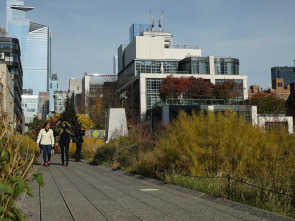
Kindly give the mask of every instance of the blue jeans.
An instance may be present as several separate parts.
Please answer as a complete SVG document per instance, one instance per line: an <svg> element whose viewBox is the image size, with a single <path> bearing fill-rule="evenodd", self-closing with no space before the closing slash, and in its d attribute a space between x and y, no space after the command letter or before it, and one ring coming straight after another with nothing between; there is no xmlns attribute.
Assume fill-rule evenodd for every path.
<svg viewBox="0 0 295 221"><path fill-rule="evenodd" d="M50 161L51 155L51 146L53 145L41 145L41 146L43 153L43 157L44 163L48 162L46 160L46 156L48 156L48 161Z"/></svg>

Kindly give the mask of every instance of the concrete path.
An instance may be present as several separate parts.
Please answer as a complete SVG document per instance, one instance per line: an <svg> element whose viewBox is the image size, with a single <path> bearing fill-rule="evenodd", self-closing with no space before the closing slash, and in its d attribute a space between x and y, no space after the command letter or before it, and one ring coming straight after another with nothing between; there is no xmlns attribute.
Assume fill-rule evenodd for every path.
<svg viewBox="0 0 295 221"><path fill-rule="evenodd" d="M35 215L26 219L29 220L63 220L67 221L74 220L99 220L125 220L129 221L138 220L153 220L157 221L168 220L216 220L220 221L243 220L294 220L279 215L211 196L151 179L121 171L112 171L109 167L91 165L85 162L78 162L70 161L69 166L62 166L60 162L60 155L52 156L52 165L49 167L42 167L41 171L44 177L45 187L41 192L36 182L32 183L33 198L26 196L23 201L23 205L24 211L31 211Z"/></svg>

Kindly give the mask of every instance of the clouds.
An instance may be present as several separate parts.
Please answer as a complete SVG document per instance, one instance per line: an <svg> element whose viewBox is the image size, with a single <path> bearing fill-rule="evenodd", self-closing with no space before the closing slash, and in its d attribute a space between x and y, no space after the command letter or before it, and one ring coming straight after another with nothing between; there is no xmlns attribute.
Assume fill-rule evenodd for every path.
<svg viewBox="0 0 295 221"><path fill-rule="evenodd" d="M112 58L120 44L129 42L129 28L132 23L150 23L149 12L151 8L156 23L164 9L163 28L172 32L175 44L198 45L202 50L203 55L234 57L240 59L241 74L249 74L249 84L259 84L264 87L270 86L270 68L279 65L293 65L295 43L295 31L294 27L295 15L293 11L295 4L294 0L262 0L258 1L252 0L243 1L239 0L198 0L194 1L188 0L144 0L140 1L130 0L114 0L110 1L94 0L82 1L78 0L64 1L52 0L48 1L42 0L37 1L25 0L25 4L37 7L26 15L31 21L50 26L53 36L53 71L60 76L62 89L68 89L68 81L70 77L82 78L85 72L112 73ZM5 0L0 0L0 26L5 26Z"/></svg>

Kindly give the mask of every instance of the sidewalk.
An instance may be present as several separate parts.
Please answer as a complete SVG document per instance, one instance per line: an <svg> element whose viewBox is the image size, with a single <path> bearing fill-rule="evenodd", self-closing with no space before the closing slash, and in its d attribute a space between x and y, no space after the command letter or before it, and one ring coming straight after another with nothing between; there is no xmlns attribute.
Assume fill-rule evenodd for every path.
<svg viewBox="0 0 295 221"><path fill-rule="evenodd" d="M26 196L23 205L24 209L33 212L34 216L26 220L63 220L67 221L74 220L139 220L216 220L220 221L243 220L293 220L293 219L285 217L268 212L201 193L140 176L120 171L112 171L111 168L100 166L93 166L86 162L78 162L70 161L69 166L61 166L60 154L52 157L52 165L49 167L42 167L41 171L44 177L45 188L41 191L35 181L31 186L34 196L33 198Z"/></svg>

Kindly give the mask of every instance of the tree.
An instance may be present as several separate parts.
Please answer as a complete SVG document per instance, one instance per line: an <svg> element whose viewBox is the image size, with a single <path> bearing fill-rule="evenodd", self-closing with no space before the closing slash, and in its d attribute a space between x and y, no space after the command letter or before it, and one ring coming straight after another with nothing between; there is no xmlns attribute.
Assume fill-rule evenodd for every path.
<svg viewBox="0 0 295 221"><path fill-rule="evenodd" d="M90 129L91 129L91 127L95 128L95 124L93 120L92 122L92 119L84 114L77 114L78 120L78 121L81 126L82 127L87 130Z"/></svg>
<svg viewBox="0 0 295 221"><path fill-rule="evenodd" d="M187 88L186 94L184 95L188 98L205 99L211 98L214 85L209 81L207 81L201 78L189 77L186 81L188 85Z"/></svg>
<svg viewBox="0 0 295 221"><path fill-rule="evenodd" d="M37 140L37 137L39 132L43 126L45 122L45 121L40 119L36 116L35 116L32 122L28 124L29 131L28 135L34 140Z"/></svg>
<svg viewBox="0 0 295 221"><path fill-rule="evenodd" d="M168 76L162 80L160 91L160 96L163 100L169 98L176 98L183 92L187 85L186 79L184 78L176 78L172 76L174 75L169 75L171 76Z"/></svg>
<svg viewBox="0 0 295 221"><path fill-rule="evenodd" d="M232 99L236 98L240 96L240 93L237 87L237 83L233 82L229 80L221 84L216 84L214 87L213 91L212 98L217 99Z"/></svg>
<svg viewBox="0 0 295 221"><path fill-rule="evenodd" d="M105 127L105 114L106 116L103 100L100 96L99 94L88 94L86 97L86 103L84 112L88 115L89 118L93 121L96 128L99 129L104 129Z"/></svg>
<svg viewBox="0 0 295 221"><path fill-rule="evenodd" d="M65 111L61 114L61 118L65 121L69 122L72 126L74 126L78 125L78 119L76 115L75 109L74 108L70 102L70 99L67 97L65 101L64 107L65 105Z"/></svg>
<svg viewBox="0 0 295 221"><path fill-rule="evenodd" d="M279 114L285 111L286 111L286 104L285 100L279 98L274 94L270 94L258 93L253 95L250 101L251 101L251 105L253 105L257 106L257 112L260 114Z"/></svg>
<svg viewBox="0 0 295 221"><path fill-rule="evenodd" d="M183 95L183 97L190 98L197 98L202 99L211 98L212 91L214 86L210 81L207 81L201 78L189 77L183 77L177 78L172 75L170 75L163 79L162 82L160 90L160 97L163 99L172 98L176 98L181 95Z"/></svg>

